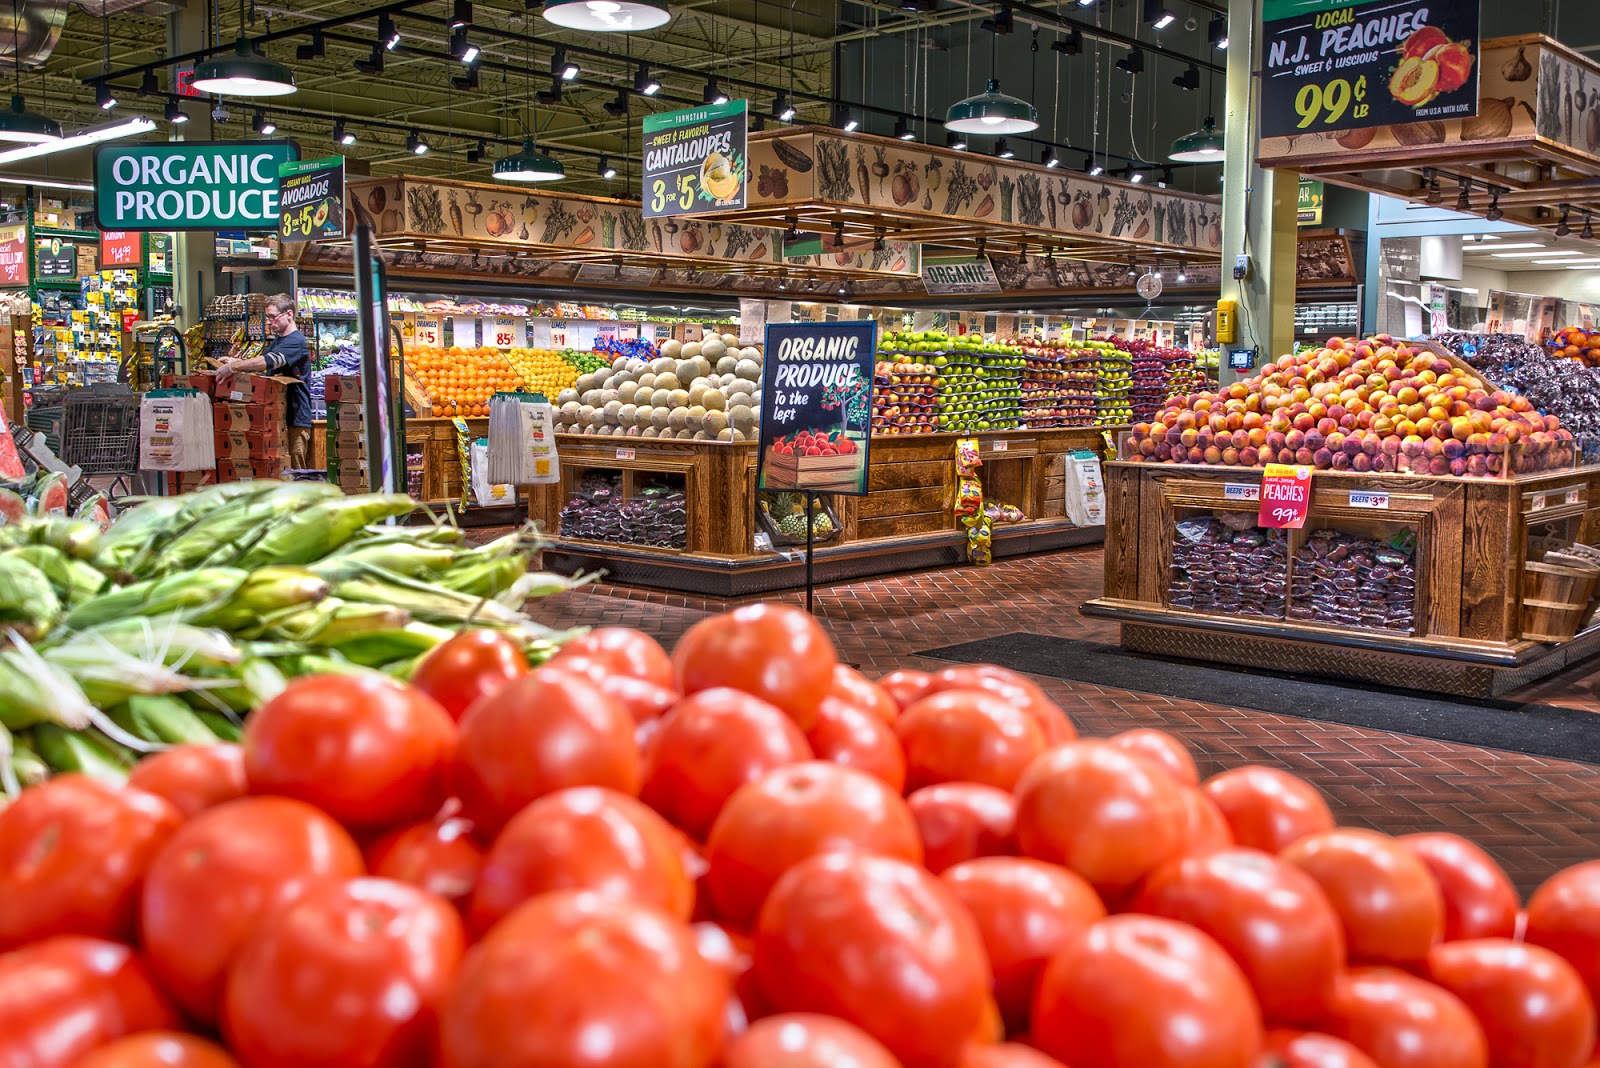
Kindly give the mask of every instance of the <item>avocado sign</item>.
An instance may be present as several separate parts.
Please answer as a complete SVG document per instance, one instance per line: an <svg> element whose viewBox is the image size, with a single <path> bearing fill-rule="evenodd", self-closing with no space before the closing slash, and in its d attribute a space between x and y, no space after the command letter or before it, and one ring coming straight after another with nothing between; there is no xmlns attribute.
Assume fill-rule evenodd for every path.
<svg viewBox="0 0 1600 1068"><path fill-rule="evenodd" d="M280 224L279 193L279 165L299 159L299 148L290 140L106 144L95 148L94 165L96 225L102 230L123 231L224 230L277 230Z"/></svg>

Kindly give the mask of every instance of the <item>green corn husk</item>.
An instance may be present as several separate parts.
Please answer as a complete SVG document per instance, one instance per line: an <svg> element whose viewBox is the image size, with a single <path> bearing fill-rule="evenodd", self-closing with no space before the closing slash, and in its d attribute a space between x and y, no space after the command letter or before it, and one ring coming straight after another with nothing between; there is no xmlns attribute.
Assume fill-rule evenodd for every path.
<svg viewBox="0 0 1600 1068"><path fill-rule="evenodd" d="M302 607L273 617L262 636L269 640L280 640L308 645L329 646L367 634L402 628L411 619L404 610L388 605L345 601L334 596L319 603Z"/></svg>
<svg viewBox="0 0 1600 1068"><path fill-rule="evenodd" d="M15 747L14 739L10 731L0 724L0 792L7 798L14 798L20 795L22 787L13 762Z"/></svg>
<svg viewBox="0 0 1600 1068"><path fill-rule="evenodd" d="M40 757L56 771L81 773L115 785L125 785L131 762L125 751L103 736L87 731L70 731L47 723L35 729L34 740Z"/></svg>
<svg viewBox="0 0 1600 1068"><path fill-rule="evenodd" d="M208 610L193 614L189 621L199 625L216 627L250 637L258 636L264 628L264 620L293 607L317 603L329 595L330 587L326 581L304 568L283 566L261 567L248 574L225 599Z"/></svg>
<svg viewBox="0 0 1600 1068"><path fill-rule="evenodd" d="M45 574L60 599L70 608L84 603L105 591L111 583L106 575L88 563L70 557L59 549L48 545L33 544L4 551L6 555L24 559Z"/></svg>
<svg viewBox="0 0 1600 1068"><path fill-rule="evenodd" d="M240 562L254 544L263 539L282 521L331 497L342 500L337 487L327 483L291 483L277 485L268 493L233 500L201 517L180 534L163 545L147 561L146 570L153 574L168 574L197 566L241 566L248 569L258 565Z"/></svg>
<svg viewBox="0 0 1600 1068"><path fill-rule="evenodd" d="M440 585L460 593L476 597L493 597L510 588L527 570L531 560L531 553L521 553L512 555L477 559L475 555L436 579Z"/></svg>
<svg viewBox="0 0 1600 1068"><path fill-rule="evenodd" d="M94 559L98 552L102 533L97 523L84 519L53 517L33 527L32 538L35 543L56 548L73 559L86 561Z"/></svg>
<svg viewBox="0 0 1600 1068"><path fill-rule="evenodd" d="M45 573L14 552L0 553L0 628L10 628L29 641L36 641L51 630L62 610L60 601Z"/></svg>
<svg viewBox="0 0 1600 1068"><path fill-rule="evenodd" d="M462 556L455 548L412 540L386 540L348 544L338 552L309 566L309 570L331 582L360 577L373 567L409 577L433 576L436 581L443 582L445 575Z"/></svg>
<svg viewBox="0 0 1600 1068"><path fill-rule="evenodd" d="M392 605L405 609L416 619L436 623L461 623L472 621L485 625L512 627L527 622L526 617L494 601L459 593L455 591L418 582L398 575L386 574L382 576L351 580L334 584L334 594L346 600Z"/></svg>
<svg viewBox="0 0 1600 1068"><path fill-rule="evenodd" d="M186 505L183 497L149 499L120 515L100 540L94 563L100 569L112 574L129 575L134 564L150 545L163 539L169 532L168 526Z"/></svg>
<svg viewBox="0 0 1600 1068"><path fill-rule="evenodd" d="M191 708L180 699L167 695L141 695L129 699L128 708L135 719L150 732L139 731L141 737L149 738L152 733L155 741L171 744L214 744L221 740Z"/></svg>
<svg viewBox="0 0 1600 1068"><path fill-rule="evenodd" d="M598 577L598 573L585 576L566 576L549 572L525 572L508 587L494 595L494 599L507 608L518 609L529 601L564 592L595 581Z"/></svg>
<svg viewBox="0 0 1600 1068"><path fill-rule="evenodd" d="M203 615L202 609L225 603L248 577L244 571L228 568L206 568L132 584L103 594L69 611L64 622L74 629L83 629L134 616Z"/></svg>
<svg viewBox="0 0 1600 1068"><path fill-rule="evenodd" d="M105 640L124 653L176 669L186 668L192 671L227 669L242 662L243 653L227 634L218 629L204 628L183 622L174 616L152 618L136 617L99 625L78 633Z"/></svg>
<svg viewBox="0 0 1600 1068"><path fill-rule="evenodd" d="M18 784L24 788L41 784L51 776L51 769L35 751L29 734L18 734L13 739L13 749L10 760L10 766Z"/></svg>
<svg viewBox="0 0 1600 1068"><path fill-rule="evenodd" d="M388 674L393 674L388 666L398 661L413 662L454 635L453 631L427 623L412 621L400 628L360 636L337 644L336 648L340 655L353 663L371 667L380 667Z"/></svg>
<svg viewBox="0 0 1600 1068"><path fill-rule="evenodd" d="M307 508L294 512L272 526L261 539L239 558L240 566L251 568L275 564L305 564L322 558L342 546L366 526L386 518L407 514L415 509L415 501L403 494L368 494L320 501Z"/></svg>
<svg viewBox="0 0 1600 1068"><path fill-rule="evenodd" d="M127 651L94 631L77 634L62 642L41 650L43 659L70 674L93 704L102 708L118 705L136 695L147 695L179 693L206 686L204 680L189 677L163 663L159 650Z"/></svg>
<svg viewBox="0 0 1600 1068"><path fill-rule="evenodd" d="M13 731L38 725L53 724L71 731L83 731L92 726L124 746L141 751L149 751L151 746L121 730L91 699L74 675L64 667L47 659L13 631L11 647L0 652L0 724Z"/></svg>
<svg viewBox="0 0 1600 1068"><path fill-rule="evenodd" d="M195 710L196 716L220 741L234 743L239 742L242 736L242 730L239 724L222 713L206 710Z"/></svg>

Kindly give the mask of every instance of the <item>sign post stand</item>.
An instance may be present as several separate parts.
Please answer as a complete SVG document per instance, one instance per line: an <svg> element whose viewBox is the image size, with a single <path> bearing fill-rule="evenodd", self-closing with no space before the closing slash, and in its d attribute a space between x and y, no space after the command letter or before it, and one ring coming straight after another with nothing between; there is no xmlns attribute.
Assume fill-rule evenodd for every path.
<svg viewBox="0 0 1600 1068"><path fill-rule="evenodd" d="M804 503L806 518L805 590L805 609L808 614L813 614L814 594L814 493L807 489L804 494Z"/></svg>

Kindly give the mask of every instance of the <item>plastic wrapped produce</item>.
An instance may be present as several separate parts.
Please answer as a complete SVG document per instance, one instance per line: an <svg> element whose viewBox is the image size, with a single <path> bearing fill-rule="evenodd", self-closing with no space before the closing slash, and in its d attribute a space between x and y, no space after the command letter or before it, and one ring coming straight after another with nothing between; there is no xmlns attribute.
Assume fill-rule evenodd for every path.
<svg viewBox="0 0 1600 1068"><path fill-rule="evenodd" d="M1287 577L1287 536L1283 530L1261 530L1252 525L1242 530L1225 520L1230 515L1188 517L1176 524L1168 590L1168 606L1198 611L1283 619Z"/></svg>

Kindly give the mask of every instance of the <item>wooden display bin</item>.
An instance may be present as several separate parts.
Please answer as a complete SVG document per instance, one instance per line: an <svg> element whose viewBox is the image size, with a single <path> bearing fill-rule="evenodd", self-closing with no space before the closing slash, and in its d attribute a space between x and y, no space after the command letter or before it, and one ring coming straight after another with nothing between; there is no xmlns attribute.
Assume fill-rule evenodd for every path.
<svg viewBox="0 0 1600 1068"><path fill-rule="evenodd" d="M1243 582L1229 561L1231 547L1196 565L1190 547L1214 535L1207 519L1252 529L1262 471L1235 467L1113 463L1106 465L1107 513L1104 594L1081 607L1085 615L1121 621L1123 646L1133 651L1473 696L1503 694L1600 650L1600 627L1592 625L1569 641L1554 643L1529 637L1545 624L1536 609L1524 611L1530 543L1549 537L1585 542L1599 530L1600 466L1497 479L1316 472L1305 530L1262 535L1271 544L1283 537L1282 552L1251 549L1255 537L1240 530L1240 556L1251 572ZM1381 574L1323 565L1308 541L1325 528L1361 542L1362 568L1382 550ZM1185 539L1183 561L1174 561L1179 538Z"/></svg>

